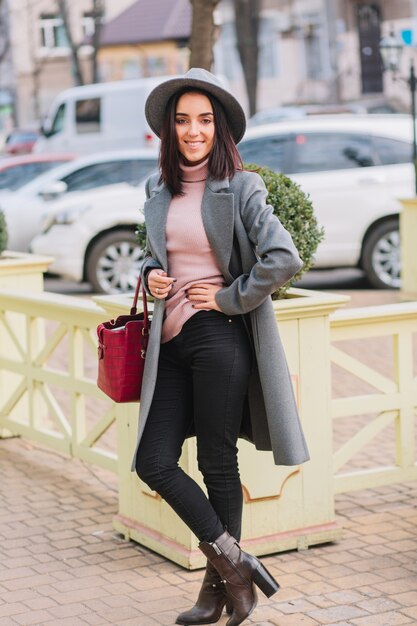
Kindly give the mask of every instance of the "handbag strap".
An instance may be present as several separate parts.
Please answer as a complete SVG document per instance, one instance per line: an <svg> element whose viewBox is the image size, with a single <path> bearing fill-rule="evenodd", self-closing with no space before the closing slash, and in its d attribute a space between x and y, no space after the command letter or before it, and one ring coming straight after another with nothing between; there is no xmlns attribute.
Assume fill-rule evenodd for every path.
<svg viewBox="0 0 417 626"><path fill-rule="evenodd" d="M137 311L137 303L140 289L142 281L141 282L141 277L139 274L138 281L136 287L133 301L133 305L130 311L130 315L135 315ZM144 288L142 284L142 299L143 303L144 323L147 328L149 324L148 319L147 294Z"/></svg>

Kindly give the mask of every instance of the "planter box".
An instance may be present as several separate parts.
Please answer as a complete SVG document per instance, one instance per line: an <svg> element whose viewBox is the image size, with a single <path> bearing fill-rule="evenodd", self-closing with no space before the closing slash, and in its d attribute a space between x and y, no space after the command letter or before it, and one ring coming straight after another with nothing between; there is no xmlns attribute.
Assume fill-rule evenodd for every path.
<svg viewBox="0 0 417 626"><path fill-rule="evenodd" d="M402 209L400 216L401 261L401 294L404 300L417 300L417 256L416 252L417 230L417 198L401 199Z"/></svg>
<svg viewBox="0 0 417 626"><path fill-rule="evenodd" d="M239 461L244 497L242 545L255 555L262 555L296 548L303 549L311 545L335 540L341 536L341 530L335 521L333 495L332 448L332 428L330 410L330 354L329 314L347 301L349 297L297 289L291 289L287 298L273 303L287 357L302 420L312 459L302 466L288 467L275 467L271 452L259 452L249 442L239 441ZM113 522L114 527L124 535L150 548L185 567L192 569L205 565L205 559L198 549L198 540L162 499L130 472L130 462L134 452L137 428L138 405L118 405L119 491L119 511ZM184 442L181 467L204 488L202 478L197 468L195 441L191 439ZM107 310L111 318L130 309L131 298L111 296L94 298L99 305Z"/></svg>
<svg viewBox="0 0 417 626"><path fill-rule="evenodd" d="M0 289L22 291L38 292L43 291L43 276L52 262L52 258L10 251L5 251L0 256Z"/></svg>

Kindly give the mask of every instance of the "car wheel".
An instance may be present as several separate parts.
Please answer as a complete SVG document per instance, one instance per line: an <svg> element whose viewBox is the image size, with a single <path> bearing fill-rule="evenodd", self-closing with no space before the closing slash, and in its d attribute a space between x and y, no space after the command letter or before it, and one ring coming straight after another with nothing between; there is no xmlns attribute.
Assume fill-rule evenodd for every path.
<svg viewBox="0 0 417 626"><path fill-rule="evenodd" d="M372 286L379 289L393 289L400 288L401 284L400 270L401 272L400 241L399 224L398 219L391 219L381 223L374 228L366 239L363 247L362 260L362 264L368 279Z"/></svg>
<svg viewBox="0 0 417 626"><path fill-rule="evenodd" d="M134 232L127 230L117 230L103 236L95 242L89 253L86 264L86 276L95 291L102 293L112 294L124 292L135 289L143 260L144 253L137 242Z"/></svg>

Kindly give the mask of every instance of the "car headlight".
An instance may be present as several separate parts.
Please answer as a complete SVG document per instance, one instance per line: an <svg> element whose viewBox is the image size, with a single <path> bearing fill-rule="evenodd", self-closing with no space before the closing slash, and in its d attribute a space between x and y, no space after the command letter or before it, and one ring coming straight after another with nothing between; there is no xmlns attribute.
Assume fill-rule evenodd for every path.
<svg viewBox="0 0 417 626"><path fill-rule="evenodd" d="M41 224L42 232L45 233L49 231L54 225L68 225L73 223L84 213L90 209L90 206L82 205L77 205L55 213L48 213L43 216Z"/></svg>

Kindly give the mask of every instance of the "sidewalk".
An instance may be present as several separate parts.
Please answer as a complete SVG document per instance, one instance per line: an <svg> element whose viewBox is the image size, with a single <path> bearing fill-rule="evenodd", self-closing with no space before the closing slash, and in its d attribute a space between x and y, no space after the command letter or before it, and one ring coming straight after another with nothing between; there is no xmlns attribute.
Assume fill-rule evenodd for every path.
<svg viewBox="0 0 417 626"><path fill-rule="evenodd" d="M112 528L111 521L117 510L117 483L113 475L64 456L20 438L0 440L0 626L72 626L110 624L114 626L142 626L173 625L178 613L193 605L203 572L189 572L136 544L124 541ZM260 594L258 607L245 624L285 626L311 626L325 624L336 626L392 626L417 623L417 483L407 483L339 496L336 500L338 520L345 530L342 541L299 552L295 551L264 558L266 565L277 576L282 588L270 601ZM375 303L375 292L353 294L354 306ZM396 295L384 294L384 301L395 301ZM227 622L223 616L220 626Z"/></svg>

